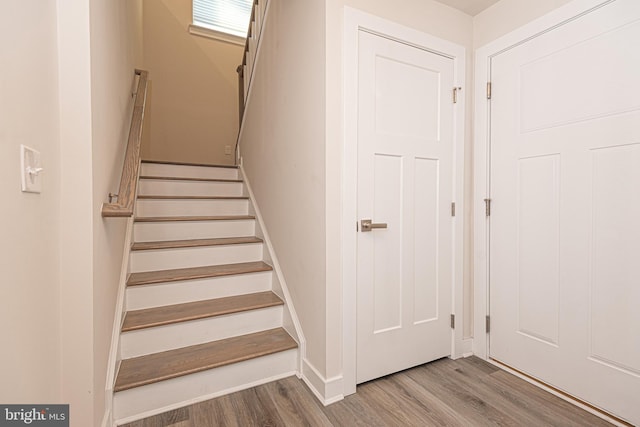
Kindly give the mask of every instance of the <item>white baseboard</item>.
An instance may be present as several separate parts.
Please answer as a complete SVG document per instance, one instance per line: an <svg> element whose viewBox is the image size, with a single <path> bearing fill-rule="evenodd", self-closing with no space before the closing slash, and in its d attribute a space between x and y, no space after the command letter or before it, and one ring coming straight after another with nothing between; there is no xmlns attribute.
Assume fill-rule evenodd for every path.
<svg viewBox="0 0 640 427"><path fill-rule="evenodd" d="M105 392L105 412L102 423L102 427L111 427L114 425L113 414L113 387L117 374L118 365L120 360L120 333L125 314L126 294L126 283L129 272L129 257L133 240L134 216L128 218L126 227L123 254L116 301L114 319L112 329L112 334L107 369Z"/></svg>
<svg viewBox="0 0 640 427"><path fill-rule="evenodd" d="M473 355L473 339L471 338L466 339L456 340L455 344L450 357L453 361L460 358L465 358Z"/></svg>
<svg viewBox="0 0 640 427"><path fill-rule="evenodd" d="M304 357L302 364L302 373L301 378L320 402L325 406L326 406L344 399L343 390L343 376L337 376L327 379L326 380L313 365Z"/></svg>
<svg viewBox="0 0 640 427"><path fill-rule="evenodd" d="M101 425L101 427L113 427L114 425L112 417L112 413L111 408L106 408L104 416Z"/></svg>
<svg viewBox="0 0 640 427"><path fill-rule="evenodd" d="M252 188L251 184L241 163L239 170L241 178L244 182L246 191L250 202L249 204L250 212L255 215L256 223L256 236L262 238L264 242L264 250L263 255L265 259L273 266L274 278L272 282L272 290L285 301L285 310L289 314L283 318L291 321L290 325L285 322L283 326L292 337L298 342L300 359L298 365L301 371L303 364L302 360L306 355L306 340L286 281L265 224L254 194Z"/></svg>
<svg viewBox="0 0 640 427"><path fill-rule="evenodd" d="M461 343L461 348L460 348L462 355L463 358L465 358L473 355L473 338L469 338L467 339L463 339Z"/></svg>

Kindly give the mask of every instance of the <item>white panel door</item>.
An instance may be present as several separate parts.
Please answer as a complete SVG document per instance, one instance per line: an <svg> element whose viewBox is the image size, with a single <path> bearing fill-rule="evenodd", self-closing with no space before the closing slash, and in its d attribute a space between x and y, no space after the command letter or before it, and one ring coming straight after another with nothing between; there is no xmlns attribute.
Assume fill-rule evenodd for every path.
<svg viewBox="0 0 640 427"><path fill-rule="evenodd" d="M450 326L452 283L452 221L450 210L453 194L453 105L451 93L453 86L453 59L361 31L359 36L358 209L359 219L370 219L375 223L387 223L387 228L358 232L357 289L357 383L362 382L450 355L452 336Z"/></svg>
<svg viewBox="0 0 640 427"><path fill-rule="evenodd" d="M617 0L494 57L491 62L491 187L492 209L490 220L490 356L630 422L640 426L640 2L636 0Z"/></svg>

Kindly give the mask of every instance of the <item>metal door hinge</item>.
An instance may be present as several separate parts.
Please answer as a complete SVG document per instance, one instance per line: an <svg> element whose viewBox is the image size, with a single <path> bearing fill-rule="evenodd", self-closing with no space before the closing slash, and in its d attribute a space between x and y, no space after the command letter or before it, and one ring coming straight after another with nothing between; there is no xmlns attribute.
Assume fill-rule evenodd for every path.
<svg viewBox="0 0 640 427"><path fill-rule="evenodd" d="M451 314L450 317L450 323L451 329L455 329L455 314Z"/></svg>
<svg viewBox="0 0 640 427"><path fill-rule="evenodd" d="M456 216L456 206L455 202L452 202L451 205L451 216L454 217Z"/></svg>
<svg viewBox="0 0 640 427"><path fill-rule="evenodd" d="M488 218L491 214L491 200L490 198L486 198L485 200L484 198L485 204L485 213Z"/></svg>
<svg viewBox="0 0 640 427"><path fill-rule="evenodd" d="M453 90L453 102L454 104L457 103L458 95L458 91L462 91L462 87L454 87Z"/></svg>
<svg viewBox="0 0 640 427"><path fill-rule="evenodd" d="M490 331L490 317L488 314L486 317L486 333L489 333Z"/></svg>
<svg viewBox="0 0 640 427"><path fill-rule="evenodd" d="M487 82L486 95L487 93L487 99L492 99L492 84L491 82Z"/></svg>

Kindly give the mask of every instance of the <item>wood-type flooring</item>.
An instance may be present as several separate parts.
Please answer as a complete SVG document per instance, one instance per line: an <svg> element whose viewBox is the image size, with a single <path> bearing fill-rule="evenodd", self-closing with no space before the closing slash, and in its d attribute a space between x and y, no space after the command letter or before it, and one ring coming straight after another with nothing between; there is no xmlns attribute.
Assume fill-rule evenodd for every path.
<svg viewBox="0 0 640 427"><path fill-rule="evenodd" d="M559 426L612 426L605 421L476 357L456 360L443 359L359 385L355 394L324 408L300 379L292 377L161 414L125 425L127 427L198 427L229 426L238 427L261 426L424 426Z"/></svg>

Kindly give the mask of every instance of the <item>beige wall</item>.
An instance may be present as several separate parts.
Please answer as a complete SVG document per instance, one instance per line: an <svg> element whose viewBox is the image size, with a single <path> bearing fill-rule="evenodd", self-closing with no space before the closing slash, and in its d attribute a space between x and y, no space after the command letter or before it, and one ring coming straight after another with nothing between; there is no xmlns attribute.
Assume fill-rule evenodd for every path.
<svg viewBox="0 0 640 427"><path fill-rule="evenodd" d="M474 25L474 46L478 48L492 41L561 6L572 0L502 0L474 17L473 21Z"/></svg>
<svg viewBox="0 0 640 427"><path fill-rule="evenodd" d="M243 46L193 35L188 32L188 26L192 23L191 0L144 0L144 67L150 71L151 88L148 120L142 154L144 158L150 159L222 164L234 164L233 152L238 132L238 101L236 68L242 61ZM231 145L232 155L225 155L225 145Z"/></svg>
<svg viewBox="0 0 640 427"><path fill-rule="evenodd" d="M246 115L246 125L241 140L241 153L244 165L278 257L307 341L307 354L309 362L319 370L324 372L326 347L325 212L325 149L324 120L325 112L324 89L324 0L270 0L268 21L263 38L259 62Z"/></svg>
<svg viewBox="0 0 640 427"><path fill-rule="evenodd" d="M327 306L331 308L331 314L327 319L327 359L326 376L330 377L341 374L342 356L341 346L342 334L340 317L342 292L341 283L340 221L341 217L341 172L340 167L342 155L343 133L342 46L343 6L349 6L440 38L459 44L467 49L467 64L470 63L472 51L472 18L461 12L431 0L404 0L396 2L381 0L327 0L327 89L326 93L327 129L326 147L327 179L326 199L327 221ZM467 113L467 127L465 136L466 156L466 181L470 183L471 151L471 104L470 99L472 78L468 64L466 81ZM465 293L468 301L472 292L470 268L471 258L467 256L465 262ZM465 216L465 235L470 236L471 205L467 203L468 215ZM471 316L464 316L465 330L471 332ZM342 286L351 286L354 284L342 284ZM473 186L467 185L468 192ZM471 197L470 193L466 197L467 201Z"/></svg>
<svg viewBox="0 0 640 427"><path fill-rule="evenodd" d="M56 21L56 2L8 0L3 2L0 17L0 133L0 193L2 197L2 226L0 230L0 268L2 272L0 306L0 323L2 327L0 358L0 402L7 403L44 402L61 402L60 392L61 384L60 354L58 248L60 238L59 215L59 159ZM21 193L20 169L20 143L41 151L44 169L42 194ZM24 30L28 21L29 31Z"/></svg>

